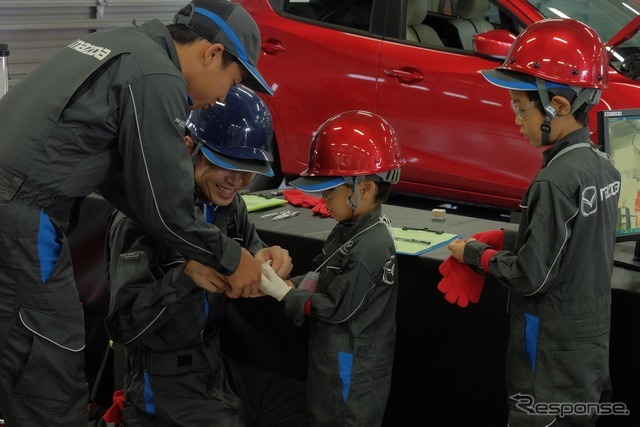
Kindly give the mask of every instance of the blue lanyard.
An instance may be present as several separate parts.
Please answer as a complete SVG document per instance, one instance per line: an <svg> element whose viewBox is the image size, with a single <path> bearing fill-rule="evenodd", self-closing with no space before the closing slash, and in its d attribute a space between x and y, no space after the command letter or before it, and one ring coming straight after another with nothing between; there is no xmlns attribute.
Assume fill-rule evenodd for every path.
<svg viewBox="0 0 640 427"><path fill-rule="evenodd" d="M204 204L204 210L206 223L213 224L213 220L215 215L215 210L217 209L208 204Z"/></svg>

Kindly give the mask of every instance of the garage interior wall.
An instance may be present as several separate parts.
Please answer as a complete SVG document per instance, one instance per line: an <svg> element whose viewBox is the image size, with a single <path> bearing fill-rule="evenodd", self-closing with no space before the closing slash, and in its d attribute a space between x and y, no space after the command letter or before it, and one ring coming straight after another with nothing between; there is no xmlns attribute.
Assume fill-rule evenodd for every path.
<svg viewBox="0 0 640 427"><path fill-rule="evenodd" d="M167 23L171 22L175 13L190 1L187 0L54 0L0 0L0 42L8 45L10 53L8 58L9 78L9 90L38 65L61 49L82 36L93 32L131 25L134 18L138 25L155 18Z"/></svg>

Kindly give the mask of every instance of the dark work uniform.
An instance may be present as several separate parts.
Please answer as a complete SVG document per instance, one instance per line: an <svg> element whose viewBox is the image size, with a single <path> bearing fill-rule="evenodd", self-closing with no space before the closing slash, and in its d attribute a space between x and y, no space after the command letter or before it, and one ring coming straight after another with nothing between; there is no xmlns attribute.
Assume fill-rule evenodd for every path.
<svg viewBox="0 0 640 427"><path fill-rule="evenodd" d="M297 427L306 425L307 415L304 384L251 368L238 366L221 355L219 333L227 296L210 293L196 286L184 272L185 260L179 253L150 236L133 221L118 213L111 222L109 236L111 301L109 313L105 323L109 336L116 342L125 346L127 357L127 367L124 386L126 405L122 418L126 426L239 426L248 425ZM225 233L238 241L253 254L264 247L247 215L246 205L241 197L236 195L231 205L214 210L208 205L209 219Z"/></svg>
<svg viewBox="0 0 640 427"><path fill-rule="evenodd" d="M464 261L475 267L488 262L488 271L510 289L510 333L506 361L506 375L509 409L509 426L545 426L553 422L553 426L593 426L596 418L591 410L591 416L577 416L569 414L562 418L549 413L547 407L535 409L538 415L526 415L536 404L597 403L610 393L609 352L611 285L614 246L618 217L620 174L606 157L590 143L588 128L582 128L558 141L544 153L544 164L521 201L522 213L514 252L504 251L496 252L477 241L468 242L465 248Z"/></svg>
<svg viewBox="0 0 640 427"><path fill-rule="evenodd" d="M335 226L324 245L322 253L313 260L312 266L320 273L315 293L302 289L291 289L284 299L286 313L299 325L308 316L310 323L309 364L307 382L307 393L314 426L376 426L381 424L390 387L395 344L397 289L396 253L393 239L378 206L353 224L340 223ZM292 279L298 287L303 277Z"/></svg>
<svg viewBox="0 0 640 427"><path fill-rule="evenodd" d="M240 258L240 245L193 215L193 169L176 119L186 120L188 113L188 95L174 44L166 27L159 21L152 21L138 28L133 27L91 34L65 48L34 70L0 100L0 249L0 411L9 426L86 426L88 418L88 391L83 372L84 323L82 309L74 281L67 236L71 213L83 197L97 190L113 205L144 225L150 234L188 256L227 274L234 273Z"/></svg>

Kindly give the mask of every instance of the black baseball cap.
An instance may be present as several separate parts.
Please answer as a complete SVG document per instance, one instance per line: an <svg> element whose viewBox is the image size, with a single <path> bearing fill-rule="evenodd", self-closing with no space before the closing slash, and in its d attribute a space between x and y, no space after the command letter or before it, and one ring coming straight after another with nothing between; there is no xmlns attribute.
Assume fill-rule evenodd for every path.
<svg viewBox="0 0 640 427"><path fill-rule="evenodd" d="M208 40L212 42L221 43L228 52L239 60L249 73L243 82L245 86L257 91L273 95L273 91L257 70L257 63L260 52L261 42L259 28L249 13L242 7L227 0L195 0L187 5L189 14L176 13L173 23L184 25Z"/></svg>

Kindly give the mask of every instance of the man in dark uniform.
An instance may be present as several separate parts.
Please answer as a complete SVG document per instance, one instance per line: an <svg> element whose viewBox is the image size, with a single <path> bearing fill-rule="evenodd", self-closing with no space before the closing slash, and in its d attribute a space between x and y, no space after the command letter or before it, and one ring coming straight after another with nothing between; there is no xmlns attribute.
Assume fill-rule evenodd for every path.
<svg viewBox="0 0 640 427"><path fill-rule="evenodd" d="M126 425L147 426L218 426L269 425L301 427L306 424L307 413L304 383L236 364L221 354L219 335L228 296L221 294L225 285L202 288L195 279L200 274L211 274L205 267L193 260L186 260L177 252L151 236L135 221L118 212L112 219L109 231L110 310L105 323L110 338L126 348L127 358L124 388L125 404L123 419ZM187 125L189 135L185 138L194 163L197 200L201 215L264 262L270 261L281 278L287 277L293 267L287 250L277 246L267 247L258 236L254 224L249 220L246 205L239 194L252 180L256 173L272 177L270 144L272 137L271 118L266 104L253 92L242 86L236 86L228 94L225 105L192 112Z"/></svg>
<svg viewBox="0 0 640 427"><path fill-rule="evenodd" d="M522 214L513 251L497 250L478 240L454 241L449 246L454 258L493 275L509 289L509 336L505 374L509 408L508 425L512 427L575 426L593 426L598 416L597 405L610 397L609 350L613 256L618 218L618 202L621 177L606 154L602 153L590 140L587 111L599 101L601 92L607 87L608 57L605 47L594 31L582 23L568 19L547 19L528 26L514 42L504 63L495 70L482 71L490 83L509 90L510 101L516 115L515 123L533 147L549 147L543 153L543 164L521 201Z"/></svg>
<svg viewBox="0 0 640 427"><path fill-rule="evenodd" d="M141 26L94 33L72 43L33 71L0 100L0 249L0 411L9 426L86 426L88 418L88 393L83 371L84 326L83 313L74 281L67 236L73 211L83 197L96 190L118 209L140 222L152 236L188 257L219 271L221 280L229 285L229 297L257 295L260 278L260 265L246 249L195 214L192 201L193 171L178 122L185 122L190 109L202 108L224 99L230 87L242 83L263 92L272 92L256 69L261 40L257 26L246 10L225 0L195 0L177 13L172 26L153 20ZM203 284L212 276L202 276Z"/></svg>

